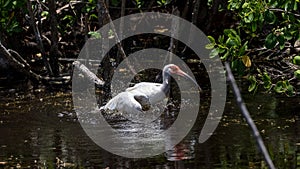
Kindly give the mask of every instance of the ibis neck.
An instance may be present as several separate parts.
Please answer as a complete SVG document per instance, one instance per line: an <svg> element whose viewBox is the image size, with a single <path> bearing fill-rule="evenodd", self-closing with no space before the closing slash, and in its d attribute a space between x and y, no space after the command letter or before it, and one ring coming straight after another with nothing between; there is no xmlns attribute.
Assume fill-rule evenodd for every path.
<svg viewBox="0 0 300 169"><path fill-rule="evenodd" d="M170 89L170 81L171 79L170 74L165 71L163 71L163 76L162 91L164 92L166 96L169 95Z"/></svg>

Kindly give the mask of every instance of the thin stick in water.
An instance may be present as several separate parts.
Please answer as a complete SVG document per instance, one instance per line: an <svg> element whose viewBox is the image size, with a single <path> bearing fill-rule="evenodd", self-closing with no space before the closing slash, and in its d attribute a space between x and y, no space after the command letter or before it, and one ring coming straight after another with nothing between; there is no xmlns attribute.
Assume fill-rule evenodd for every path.
<svg viewBox="0 0 300 169"><path fill-rule="evenodd" d="M233 75L230 68L229 63L226 62L225 65L227 73L228 79L232 88L234 94L236 98L237 104L239 108L251 129L255 138L259 148L264 157L265 161L266 161L269 168L271 169L275 169L275 167L264 144L263 140L257 128L246 107L242 98L238 87L236 83Z"/></svg>

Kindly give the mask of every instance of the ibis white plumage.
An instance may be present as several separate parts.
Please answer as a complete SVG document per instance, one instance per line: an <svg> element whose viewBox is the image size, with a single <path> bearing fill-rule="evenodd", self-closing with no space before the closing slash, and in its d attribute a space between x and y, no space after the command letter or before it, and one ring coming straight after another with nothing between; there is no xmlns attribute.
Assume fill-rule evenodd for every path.
<svg viewBox="0 0 300 169"><path fill-rule="evenodd" d="M161 101L167 97L170 89L170 80L171 74L183 76L189 79L198 86L199 90L201 90L200 86L197 83L194 79L180 69L177 65L173 64L169 64L164 66L162 75L163 77L163 83L158 83L144 82L138 83L133 86L126 89L125 91L118 94L110 100L105 105L100 108L102 110L116 110L119 112L124 112L128 113L133 112L141 112L149 110L151 106Z"/></svg>

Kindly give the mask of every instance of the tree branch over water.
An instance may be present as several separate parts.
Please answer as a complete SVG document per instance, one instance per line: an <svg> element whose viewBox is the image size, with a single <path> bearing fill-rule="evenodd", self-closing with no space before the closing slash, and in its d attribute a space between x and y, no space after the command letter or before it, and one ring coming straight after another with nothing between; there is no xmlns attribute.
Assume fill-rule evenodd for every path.
<svg viewBox="0 0 300 169"><path fill-rule="evenodd" d="M237 104L248 125L249 125L251 129L255 139L262 154L263 154L264 158L267 163L269 168L271 169L275 169L275 167L265 146L261 136L253 120L250 115L246 106L243 100L240 92L230 68L229 63L226 62L225 65L229 82L232 88L234 95L235 95Z"/></svg>

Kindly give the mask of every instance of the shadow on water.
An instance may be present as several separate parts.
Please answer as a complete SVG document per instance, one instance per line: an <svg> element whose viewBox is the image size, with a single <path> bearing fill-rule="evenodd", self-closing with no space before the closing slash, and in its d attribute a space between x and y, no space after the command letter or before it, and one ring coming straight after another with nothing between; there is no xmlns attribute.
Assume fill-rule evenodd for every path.
<svg viewBox="0 0 300 169"><path fill-rule="evenodd" d="M18 168L98 168L267 168L261 155L258 151L250 130L237 108L233 97L229 94L222 120L218 127L209 140L202 144L197 142L201 128L206 117L205 113L199 114L197 122L186 138L172 149L163 154L152 157L141 159L134 159L124 158L110 153L97 146L85 133L77 120L72 107L72 98L71 94L56 93L45 93L32 96L9 94L2 93L0 108L0 167L9 168L9 167ZM279 98L267 95L258 95L254 96L245 94L244 98L251 113L260 131L272 158L277 168L296 168L300 166L300 121L297 117L299 114L299 98ZM121 129L125 132L129 132L134 130L134 126L124 127L122 119L112 123L117 128ZM208 103L203 102L200 109L202 113L208 110ZM124 134L124 139L129 139L128 135ZM148 138L150 142L154 139L159 138ZM156 130L162 130L162 127ZM131 151L125 149L122 151Z"/></svg>

